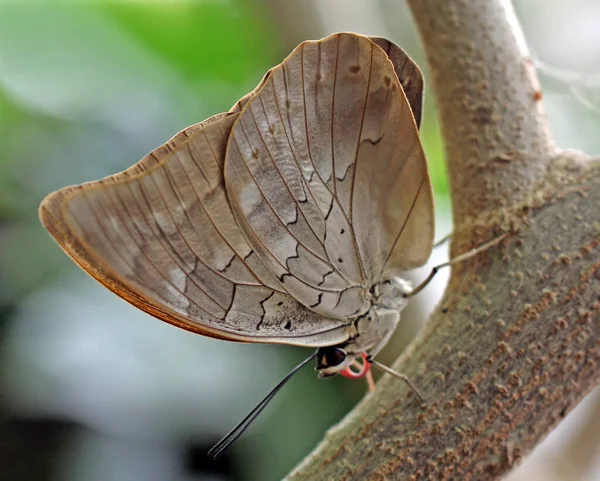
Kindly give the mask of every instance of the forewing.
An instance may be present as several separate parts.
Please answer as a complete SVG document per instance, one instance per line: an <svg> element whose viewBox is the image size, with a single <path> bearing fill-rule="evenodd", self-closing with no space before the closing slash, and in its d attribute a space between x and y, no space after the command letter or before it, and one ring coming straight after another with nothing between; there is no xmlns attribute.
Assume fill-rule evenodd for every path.
<svg viewBox="0 0 600 481"><path fill-rule="evenodd" d="M423 265L429 257L433 246L434 228L433 195L425 157L418 134L422 110L423 80L421 71L405 52L393 43L383 38L370 38L374 43L385 52L392 64L396 74L388 84L390 66L381 60L381 53L375 48L370 77L369 94L364 106L360 138L356 152L356 160L352 192L352 221L362 260L372 281L396 275L400 272Z"/></svg>
<svg viewBox="0 0 600 481"><path fill-rule="evenodd" d="M324 315L345 319L368 309L367 289L380 278L387 262L386 273L420 264L428 257L432 232L431 188L413 114L387 54L368 38L354 34L337 34L320 41L303 43L279 66L273 69L258 92L248 101L234 125L228 144L225 168L227 191L236 218L251 246L289 293L307 307ZM420 96L413 96L416 105L420 105ZM407 245L417 238L421 245Z"/></svg>
<svg viewBox="0 0 600 481"><path fill-rule="evenodd" d="M224 187L223 170L226 140L238 113L221 114L185 130L127 170L99 181L63 189L48 196L40 207L40 219L59 244L85 271L126 300L156 317L188 330L219 338L253 342L271 342L304 345L327 345L343 341L347 337L341 321L324 318L300 305L286 292L245 240L234 219Z"/></svg>
<svg viewBox="0 0 600 481"><path fill-rule="evenodd" d="M249 100L251 98L259 91L266 82L274 69L270 69L263 77L255 89L244 96L238 101L233 105L229 112L232 113L241 111L246 104Z"/></svg>
<svg viewBox="0 0 600 481"><path fill-rule="evenodd" d="M387 39L380 37L370 37L368 38L381 48L387 55L391 62L411 108L417 128L420 128L422 113L424 84L422 72L415 62L410 58L406 52L397 45Z"/></svg>

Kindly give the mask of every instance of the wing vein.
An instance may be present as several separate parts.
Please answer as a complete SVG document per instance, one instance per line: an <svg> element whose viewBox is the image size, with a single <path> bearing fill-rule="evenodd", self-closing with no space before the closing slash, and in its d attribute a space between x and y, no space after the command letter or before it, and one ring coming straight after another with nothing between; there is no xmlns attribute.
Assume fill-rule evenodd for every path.
<svg viewBox="0 0 600 481"><path fill-rule="evenodd" d="M308 123L306 109L306 94L304 82L304 69L303 65L304 61L304 43L301 46L301 53L300 57L301 61L301 76L303 99L304 114L306 138L307 150L309 159L317 176L332 197L334 202L336 202L341 212L352 231L353 235L352 234L353 245L362 274L363 280L366 278L365 272L354 234L354 230L352 224L345 211L339 202L335 194L331 190L327 184L323 179L317 170L310 150L310 144L308 136ZM327 223L325 226L325 230L327 230Z"/></svg>
<svg viewBox="0 0 600 481"><path fill-rule="evenodd" d="M384 263L383 263L378 277L380 278L390 257L394 249L406 226L418 199L422 188L425 183L427 176L425 175L422 180L420 184L414 199L408 212L405 220L393 244L389 251Z"/></svg>
<svg viewBox="0 0 600 481"><path fill-rule="evenodd" d="M302 210L298 201L291 190L284 177L279 167L275 161L271 152L265 141L263 136L259 128L254 114L250 108L250 113L262 143L267 151L272 162L288 192L294 201L298 210L306 222L306 223L317 240L319 241L319 238ZM262 96L258 96L260 103L266 118L267 115ZM306 246L304 246L307 250L317 257L325 262L326 260Z"/></svg>
<svg viewBox="0 0 600 481"><path fill-rule="evenodd" d="M146 219L142 214L142 219L147 226L154 237L160 244L164 252L168 254L171 259L184 274L186 278L190 281L208 298L224 310L226 308L194 280L185 269L187 263L177 252L176 248L171 242L156 218L156 213L152 208L149 201L142 182L139 182L141 195L144 199L161 234L160 237L155 233ZM161 191L157 184L155 179L150 175L163 203L177 230L179 237L183 238L183 234L174 220ZM117 190L116 194L121 205L128 214L130 218L134 218ZM143 208L131 189L130 184L126 183L128 189L141 211L143 211ZM133 221L131 224L142 238L146 237L140 231ZM165 239L167 244L175 254L175 256L165 248L165 244L161 239L161 237ZM142 251L144 250L137 244L132 236L133 243ZM177 288L190 302L192 300ZM151 261L150 257L146 256L150 263ZM216 317L214 314L210 314Z"/></svg>
<svg viewBox="0 0 600 481"><path fill-rule="evenodd" d="M80 189L81 194L84 201L88 206L97 224L102 235L123 263L133 271L134 267L128 262L123 254L115 247L114 243L108 234L102 223L101 223L97 214L88 200L84 189ZM93 256L98 260L99 258L99 264L108 267L94 252L92 249L86 249L88 254ZM72 231L73 235L78 238L82 245L88 245L88 243L73 230ZM83 227L74 216L71 216L71 220L80 228L82 232L85 231ZM139 283L149 289L150 289L149 285L141 279Z"/></svg>
<svg viewBox="0 0 600 481"><path fill-rule="evenodd" d="M233 257L226 266L230 266L232 261L236 257L243 261L219 230L216 225L198 193L181 161L177 155L175 156L187 181L194 192L199 203L216 232L233 253ZM173 181L173 175L167 162L164 166L167 177L172 190L175 194L180 205L189 224L198 236L202 237L195 224L191 220L182 200L179 190L175 188ZM254 284L236 282L225 276L222 272L206 263L195 251L182 233L182 237L188 248L201 263L216 274L226 280L235 284L242 285L253 286ZM244 264L252 275L261 286L263 284L244 262ZM163 201L175 224L175 221L167 204ZM189 144L188 147L190 154L190 158L193 158Z"/></svg>
<svg viewBox="0 0 600 481"><path fill-rule="evenodd" d="M257 284L251 284L234 281L224 275L224 271L222 272L208 264L198 255L181 230L177 229L181 237L190 251L194 256L196 261L199 262L208 269L226 281L234 284L248 286L257 286ZM176 197L189 224L196 234L201 237L201 235L198 231L195 224L191 220L181 197L179 190L175 188L173 181L173 175L167 163L164 164L166 176L169 182L171 188ZM217 229L199 197L197 199L217 232L227 245L225 238ZM173 216L168 204L160 194L167 211L176 227L178 226ZM231 265L235 257L241 258L230 246L233 256L226 266L226 268ZM182 169L188 182L196 192L186 171L182 165ZM264 284L255 276L253 272L248 269L261 287ZM181 160L177 158L177 159L181 166ZM170 243L171 247L175 250L174 246ZM194 272L195 270L197 266L194 266Z"/></svg>
<svg viewBox="0 0 600 481"><path fill-rule="evenodd" d="M355 159L354 167L350 191L350 219L352 222L353 216L353 207L354 190L356 175L358 168L358 153L360 145L366 112L367 104L369 96L370 87L372 71L373 55L373 45L372 43L371 52L371 58L369 74L367 85L363 110L357 143L354 157Z"/></svg>
<svg viewBox="0 0 600 481"><path fill-rule="evenodd" d="M276 107L283 126L284 133L294 160L301 173L301 178L305 189L310 195L314 203L317 207L317 211L321 216L324 221L326 221L326 219L318 205L313 193L303 174L296 155L294 147L293 147L285 125L281 109L276 93L273 78L269 79L273 89ZM346 282L351 283L348 279L341 271L336 268L329 255L326 248L325 252L328 261L331 266ZM311 174L311 179L314 174L315 169ZM290 133L293 134L293 133L290 125ZM327 228L325 223L325 234ZM284 83L285 81L285 75L284 77ZM287 86L286 91L287 93Z"/></svg>
<svg viewBox="0 0 600 481"><path fill-rule="evenodd" d="M269 252L277 264L281 266L286 272L279 276L280 279L285 276L290 276L295 278L299 282L304 285L312 289L316 289L316 288L293 275L289 271L284 264L281 263L277 258L270 250L268 246L263 242L260 236L249 222L245 223L249 229L253 232L254 236L259 243ZM240 156L242 156L241 151L237 142L234 137L233 139L236 147L240 153ZM235 165L232 165L232 170L237 171ZM327 290L330 292L339 292L341 291L335 290ZM350 287L360 287L358 286L347 286ZM236 175L240 175L236 172ZM348 289L345 288L341 290Z"/></svg>
<svg viewBox="0 0 600 481"><path fill-rule="evenodd" d="M149 223L144 215L141 216L143 220L162 247L179 269L185 274L186 278L190 281L208 298L225 310L226 306L223 305L198 283L185 269L187 268L193 270L196 266L189 266L187 262L178 253L178 249L172 242L158 221L156 214L150 203L143 183L138 181L140 188L140 192L150 212L161 235L159 236L153 231ZM154 177L150 174L149 176L154 184L162 202L177 232L178 237L181 238L191 252L195 255L179 226L175 220L160 188ZM143 212L143 208L131 189L130 184L126 183L128 189L141 211ZM121 204L127 211L130 217L133 217L127 208L117 189L117 195ZM134 223L132 223L140 235L144 237ZM172 189L173 188L169 176L166 176ZM175 255L165 248L165 244L169 247ZM195 256L203 265L207 265L202 260ZM228 282L233 283L230 279L226 279Z"/></svg>
<svg viewBox="0 0 600 481"><path fill-rule="evenodd" d="M335 159L334 127L335 98L336 85L337 79L338 68L339 60L340 42L340 38L338 35L337 40L337 45L335 67L334 72L332 92L331 107L331 168L333 179L333 190L335 195L337 196L337 189Z"/></svg>
<svg viewBox="0 0 600 481"><path fill-rule="evenodd" d="M113 198L109 193L107 196L115 208L115 212L122 224L128 232L133 242L148 262L165 281L168 284L190 302L197 306L200 310L206 313L208 317L218 317L204 309L191 299L187 298L183 292L165 276L163 272L156 266L143 250L136 243L128 225L127 224L120 215ZM114 244L106 232L103 225L100 221L91 204L87 198L84 191L82 190L83 197L93 213L100 228L103 231L104 235L109 241L115 252L118 252L114 245ZM125 262L132 271L135 271L135 266L133 266L127 262ZM152 292L153 288L148 287ZM123 256L119 255L122 259Z"/></svg>
<svg viewBox="0 0 600 481"><path fill-rule="evenodd" d="M375 44L371 42L371 53L369 75L367 84L364 104L360 127L354 159L354 167L352 175L352 180L350 188L350 225L352 229L352 233L353 243L359 264L364 278L366 278L366 274L363 261L354 232L354 227L352 223L353 219L353 203L356 173L358 169L358 152L362 135L362 131L364 126L364 121L366 113L366 108L369 96L373 66L373 53Z"/></svg>
<svg viewBox="0 0 600 481"><path fill-rule="evenodd" d="M324 260L310 249L303 244L291 231L275 209L270 202L264 192L256 178L254 174L248 165L242 153L237 140L233 135L233 139L239 152L240 152L240 156L243 161L243 163L254 182L265 202L287 232L297 243L304 246L306 250L316 257L320 259L324 262ZM246 130L245 126L241 123L242 130L250 147L254 148L253 147Z"/></svg>
<svg viewBox="0 0 600 481"><path fill-rule="evenodd" d="M256 279L260 286L267 287L281 293L286 293L286 291L272 288L265 285L263 281L258 276L254 270L245 261L253 252L251 249L247 255L243 257L238 253L215 223L204 203L201 200L200 196L196 187L189 177L180 159L176 156L183 170L190 185L194 191L199 201L201 207L207 216L211 224L217 233L237 258L241 260L252 276ZM190 158L207 183L209 183L207 178L202 169L191 152L189 141L187 141L180 146L186 145L190 151ZM203 132L204 136L213 156L214 161L222 172L217 156L211 143L207 135ZM257 285L241 283L237 283L228 279L227 280L239 285L245 285L251 287L258 287ZM258 261L264 266L267 271L269 270L261 259L257 257ZM221 274L218 270L214 270L203 262L208 268L220 275ZM194 224L190 221L196 232L200 235ZM161 161L161 165L167 161ZM227 197L226 190L224 195ZM240 230L242 237L243 235Z"/></svg>

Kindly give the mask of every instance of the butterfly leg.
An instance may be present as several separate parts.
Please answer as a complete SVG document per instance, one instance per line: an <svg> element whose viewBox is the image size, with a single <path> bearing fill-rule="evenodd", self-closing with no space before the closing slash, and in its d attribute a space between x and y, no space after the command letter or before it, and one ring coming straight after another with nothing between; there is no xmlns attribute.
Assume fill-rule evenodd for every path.
<svg viewBox="0 0 600 481"><path fill-rule="evenodd" d="M417 294L427 286L440 269L453 265L471 258L480 253L498 244L513 232L508 232L482 245L467 252L457 256L450 260L434 267L426 279L410 292L404 295L406 297L411 297Z"/></svg>
<svg viewBox="0 0 600 481"><path fill-rule="evenodd" d="M365 376L365 380L366 380L369 392L374 392L375 388L375 385L373 377L372 372L369 370Z"/></svg>
<svg viewBox="0 0 600 481"><path fill-rule="evenodd" d="M418 399L423 405L425 403L424 399L420 393L417 389L411 382L409 378L405 375L397 372L387 366L376 361L370 356L367 357L367 363L371 364L379 369L400 379L404 381L413 392Z"/></svg>
<svg viewBox="0 0 600 481"><path fill-rule="evenodd" d="M438 241L433 245L433 249L435 249L446 243L452 236L453 235L452 232L451 232Z"/></svg>

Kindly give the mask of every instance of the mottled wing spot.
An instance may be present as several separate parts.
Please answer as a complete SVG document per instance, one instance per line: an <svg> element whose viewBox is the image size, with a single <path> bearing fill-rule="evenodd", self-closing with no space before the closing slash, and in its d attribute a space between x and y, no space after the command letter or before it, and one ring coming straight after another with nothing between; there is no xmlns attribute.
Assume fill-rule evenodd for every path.
<svg viewBox="0 0 600 481"><path fill-rule="evenodd" d="M382 135L382 136L375 140L369 139L370 138L366 138L361 142L368 142L372 145L374 146L380 143L383 138L384 138L385 134Z"/></svg>

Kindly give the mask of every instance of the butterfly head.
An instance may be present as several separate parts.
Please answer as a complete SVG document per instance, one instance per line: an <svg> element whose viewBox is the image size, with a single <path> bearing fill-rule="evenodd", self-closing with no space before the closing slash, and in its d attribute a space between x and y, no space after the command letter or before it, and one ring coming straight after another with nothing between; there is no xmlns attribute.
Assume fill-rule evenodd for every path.
<svg viewBox="0 0 600 481"><path fill-rule="evenodd" d="M343 346L329 346L320 348L317 353L317 370L320 378L324 378L336 375L341 371L347 368L354 361L355 357L354 355L349 355Z"/></svg>
<svg viewBox="0 0 600 481"><path fill-rule="evenodd" d="M373 286L370 291L372 295L372 304L368 311L355 319L353 326L355 331L351 338L343 343L338 345L323 347L318 350L317 357L317 370L321 378L335 375L344 370L365 353L374 356L383 348L396 328L400 317L400 312L406 305L408 300L406 296L412 291L408 282L396 277L389 280L383 281Z"/></svg>

